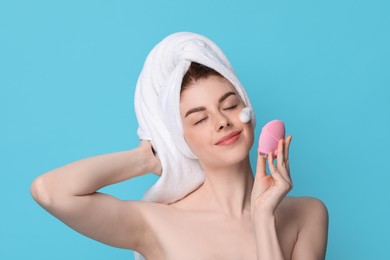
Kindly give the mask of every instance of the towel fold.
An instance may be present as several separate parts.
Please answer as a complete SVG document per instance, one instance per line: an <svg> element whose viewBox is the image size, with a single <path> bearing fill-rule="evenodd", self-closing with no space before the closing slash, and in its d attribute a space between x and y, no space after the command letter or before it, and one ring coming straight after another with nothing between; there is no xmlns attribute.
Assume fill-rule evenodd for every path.
<svg viewBox="0 0 390 260"><path fill-rule="evenodd" d="M152 49L146 60L138 80L135 93L135 110L139 126L137 133L140 139L150 140L162 165L162 174L156 183L146 191L142 200L169 204L181 199L199 187L204 182L204 174L199 162L188 146L184 138L180 113L180 93L182 80L192 61L196 62L215 70L231 82L247 107L252 107L248 97L237 77L229 61L219 47L209 39L199 34L187 32L180 32L169 35ZM251 124L255 125L255 119L252 112ZM142 259L137 254L135 259Z"/></svg>

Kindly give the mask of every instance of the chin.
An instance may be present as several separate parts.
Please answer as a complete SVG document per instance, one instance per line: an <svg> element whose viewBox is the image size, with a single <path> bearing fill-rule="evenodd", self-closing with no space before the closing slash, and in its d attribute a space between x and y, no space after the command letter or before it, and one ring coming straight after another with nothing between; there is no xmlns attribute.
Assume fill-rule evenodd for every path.
<svg viewBox="0 0 390 260"><path fill-rule="evenodd" d="M233 150L231 151L220 155L220 161L226 163L224 164L228 164L232 165L240 163L244 160L249 156L249 151L246 147L245 149L237 149L233 151Z"/></svg>

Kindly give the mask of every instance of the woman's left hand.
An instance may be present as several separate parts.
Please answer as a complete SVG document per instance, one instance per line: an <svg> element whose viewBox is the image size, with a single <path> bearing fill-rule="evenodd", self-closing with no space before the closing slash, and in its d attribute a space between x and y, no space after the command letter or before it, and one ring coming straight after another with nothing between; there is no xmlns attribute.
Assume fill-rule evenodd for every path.
<svg viewBox="0 0 390 260"><path fill-rule="evenodd" d="M282 200L293 187L290 175L289 160L289 146L292 139L291 135L284 139L279 140L277 152L276 167L274 164L271 151L266 158L258 156L256 174L252 191L251 204L252 216L257 213L268 215L273 215L276 209ZM266 168L266 160L268 160L268 166L270 170L270 175L267 175Z"/></svg>

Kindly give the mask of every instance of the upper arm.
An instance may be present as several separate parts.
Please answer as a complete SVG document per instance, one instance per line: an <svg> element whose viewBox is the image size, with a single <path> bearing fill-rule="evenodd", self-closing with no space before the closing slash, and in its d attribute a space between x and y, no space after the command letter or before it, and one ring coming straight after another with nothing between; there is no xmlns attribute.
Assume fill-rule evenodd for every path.
<svg viewBox="0 0 390 260"><path fill-rule="evenodd" d="M306 198L303 204L302 213L302 221L298 235L298 237L292 253L292 259L303 259L316 260L325 259L328 231L328 212L326 206L320 200L312 198Z"/></svg>
<svg viewBox="0 0 390 260"><path fill-rule="evenodd" d="M34 198L42 207L73 229L93 239L109 245L122 248L126 248L139 251L143 246L145 242L146 227L145 212L146 203L135 201L123 201L106 194L96 192L92 194L80 196L62 195L58 195L49 197L44 191L45 187L41 187L32 192Z"/></svg>

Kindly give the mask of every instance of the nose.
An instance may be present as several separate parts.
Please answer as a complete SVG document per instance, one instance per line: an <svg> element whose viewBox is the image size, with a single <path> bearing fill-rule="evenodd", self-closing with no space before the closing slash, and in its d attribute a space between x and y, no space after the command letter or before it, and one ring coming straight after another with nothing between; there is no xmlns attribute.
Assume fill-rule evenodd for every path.
<svg viewBox="0 0 390 260"><path fill-rule="evenodd" d="M216 130L219 131L220 131L227 128L231 126L232 124L227 116L222 113L217 113L216 117Z"/></svg>

